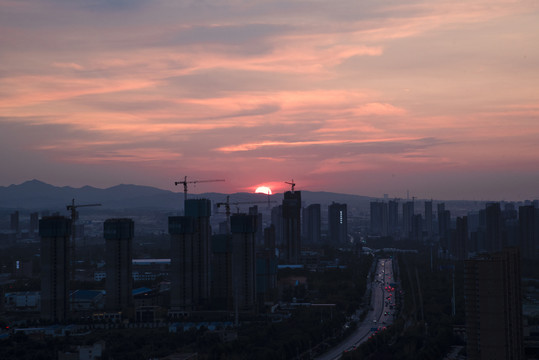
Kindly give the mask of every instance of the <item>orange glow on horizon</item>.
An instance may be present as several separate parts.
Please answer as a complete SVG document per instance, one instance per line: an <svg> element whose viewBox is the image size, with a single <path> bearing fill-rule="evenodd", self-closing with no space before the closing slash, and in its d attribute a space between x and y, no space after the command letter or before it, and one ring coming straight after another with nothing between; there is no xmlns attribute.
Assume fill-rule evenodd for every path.
<svg viewBox="0 0 539 360"><path fill-rule="evenodd" d="M256 188L255 193L260 193L270 195L272 194L272 190L269 187L265 186L260 186Z"/></svg>

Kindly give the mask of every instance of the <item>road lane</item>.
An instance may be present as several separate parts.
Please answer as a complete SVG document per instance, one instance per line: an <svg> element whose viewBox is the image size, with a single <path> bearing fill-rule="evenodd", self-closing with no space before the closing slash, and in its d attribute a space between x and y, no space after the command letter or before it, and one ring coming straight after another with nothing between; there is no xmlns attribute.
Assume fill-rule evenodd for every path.
<svg viewBox="0 0 539 360"><path fill-rule="evenodd" d="M394 282L393 278L392 263L392 259L379 259L376 267L376 271L374 281L370 285L372 290L371 299L371 309L367 314L362 322L358 324L357 329L350 336L334 347L330 349L325 353L315 358L317 360L331 360L340 359L344 351L350 351L364 342L368 340L369 336L373 333L372 329L390 325L393 321L393 311L389 307L394 304L394 295L389 284Z"/></svg>

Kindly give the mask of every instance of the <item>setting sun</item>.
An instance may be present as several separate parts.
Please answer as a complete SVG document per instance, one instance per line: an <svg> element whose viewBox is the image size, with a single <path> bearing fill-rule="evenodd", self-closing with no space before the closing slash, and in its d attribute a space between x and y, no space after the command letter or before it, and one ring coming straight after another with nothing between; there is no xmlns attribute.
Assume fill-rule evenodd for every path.
<svg viewBox="0 0 539 360"><path fill-rule="evenodd" d="M256 188L255 193L261 193L269 195L273 194L270 188L266 186L259 186L261 187L257 187L257 190Z"/></svg>

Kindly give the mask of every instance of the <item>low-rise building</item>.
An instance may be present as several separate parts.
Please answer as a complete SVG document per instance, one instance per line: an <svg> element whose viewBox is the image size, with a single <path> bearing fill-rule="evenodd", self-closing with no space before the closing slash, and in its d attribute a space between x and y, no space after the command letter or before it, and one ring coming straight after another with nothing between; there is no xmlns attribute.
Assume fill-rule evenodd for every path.
<svg viewBox="0 0 539 360"><path fill-rule="evenodd" d="M39 291L27 291L25 292L11 292L5 294L5 311L40 311L41 305L41 295Z"/></svg>

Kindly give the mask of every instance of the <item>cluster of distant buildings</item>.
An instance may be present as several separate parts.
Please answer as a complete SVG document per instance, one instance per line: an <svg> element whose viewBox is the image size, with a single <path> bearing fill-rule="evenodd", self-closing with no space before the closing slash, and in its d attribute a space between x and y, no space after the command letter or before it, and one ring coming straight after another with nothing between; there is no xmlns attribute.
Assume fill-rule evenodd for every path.
<svg viewBox="0 0 539 360"><path fill-rule="evenodd" d="M37 213L30 214L29 233L41 241L41 292L30 292L6 297L7 305L41 312L41 318L53 322L62 322L85 313L87 319L109 322L127 318L143 322L165 317L179 321L190 314L235 316L256 314L266 304L273 304L277 297L277 270L279 266L310 266L314 252L308 250L308 244L328 243L337 246L349 243L347 204L331 203L327 209L328 235L322 233L322 209L320 203L302 207L301 191L284 192L283 204L271 208L271 224L263 229L262 215L254 205L247 213L234 213L220 224L216 235L211 226L212 205L209 199L185 199L183 216L168 216L168 233L170 238L169 259L133 259L134 220L126 218L113 218L105 220L103 225L106 253L104 268L93 275L96 281L105 280L105 290L69 290L73 267L71 246L74 225L70 219L60 216L43 216L40 220ZM468 358L521 358L523 338L520 259L539 260L539 200L518 206L510 203L487 203L484 209L453 218L443 202L435 204L432 200L423 202L424 211L416 214L415 201L405 201L402 205L396 200L370 202L370 238L392 237L396 248L400 241L411 241L436 247L440 256L464 262L465 282L464 286ZM147 288L133 289L133 280L154 280L162 274L168 281L153 289ZM11 233L20 233L19 215L17 211L10 216ZM25 271L27 264L16 264L15 271Z"/></svg>
<svg viewBox="0 0 539 360"><path fill-rule="evenodd" d="M433 212L433 201L424 201L424 210L422 214L415 212L415 201L407 201L402 204L402 213L399 213L399 201L391 200L387 202L370 202L370 234L376 236L390 236L398 240L411 240L424 243L438 243L443 251L452 258L462 260L479 253L486 252L490 253L514 246L519 247L524 258L535 260L539 259L539 200L517 207L512 203L501 204L497 202L487 203L484 208L476 212L470 212L465 216L451 217L451 212L447 210L443 202L437 204L437 213Z"/></svg>
<svg viewBox="0 0 539 360"><path fill-rule="evenodd" d="M15 211L9 215L9 229L0 230L0 242L3 248L4 247L20 243L31 243L39 241L39 226L40 212L31 212L27 218L23 217L19 211ZM76 223L72 225L75 236L78 240L85 237L85 225L81 223ZM45 217L50 216L50 212L48 211L41 212L41 217ZM53 215L58 215L58 213L53 213Z"/></svg>
<svg viewBox="0 0 539 360"><path fill-rule="evenodd" d="M414 211L415 201L407 201L402 204L402 216L399 216L398 202L394 200L387 202L370 202L370 235L383 237L390 236L399 241L409 240L434 246L438 249L440 254L451 260L464 261L464 286L467 350L467 359L524 359L521 275L521 258L531 261L539 260L539 201L534 201L517 207L512 203L505 203L503 207L497 202L487 203L484 209L453 218L443 203L437 203L437 213L433 214L433 201L425 201L423 215Z"/></svg>
<svg viewBox="0 0 539 360"><path fill-rule="evenodd" d="M40 293L30 292L6 298L13 308L40 309L41 318L53 322L61 322L80 316L93 320L154 319L161 315L165 307L168 319L177 319L193 313L254 314L266 304L276 300L277 272L279 263L294 267L308 265L314 252L302 251L302 239L312 243L321 243L321 206L317 203L302 209L301 191L289 191L284 194L283 202L271 210L271 225L262 229L262 220L256 206L249 209L249 213L236 213L229 216L225 223L219 224L219 234L213 234L210 220L212 209L211 201L207 199L185 199L183 216L169 216L168 231L170 238L169 259L133 260L134 220L127 218L111 218L104 221L103 228L106 250L105 264L101 270L94 273L94 280L105 282L105 290L70 290L70 281L74 279L73 224L71 219L59 215L38 217L38 213L30 214L30 230L40 240L41 288ZM328 208L329 237L334 244L345 243L348 239L346 204L332 203ZM133 289L133 280L156 280L156 274L139 270L151 267L162 271L169 283L161 284L160 289ZM17 211L11 215L12 232L21 232L18 223L19 215ZM158 297L165 290L167 298L144 303L141 299ZM29 264L21 264L21 269L29 269Z"/></svg>

